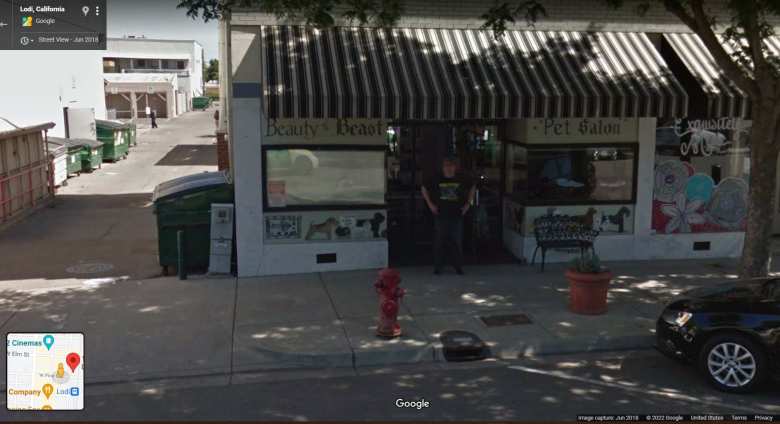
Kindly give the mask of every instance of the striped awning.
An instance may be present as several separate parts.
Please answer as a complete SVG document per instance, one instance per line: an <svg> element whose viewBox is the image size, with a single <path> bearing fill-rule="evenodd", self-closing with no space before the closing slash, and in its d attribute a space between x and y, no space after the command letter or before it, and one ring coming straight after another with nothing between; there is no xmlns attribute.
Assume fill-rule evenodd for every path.
<svg viewBox="0 0 780 424"><path fill-rule="evenodd" d="M266 26L261 28L262 75L265 112L271 118L331 118L340 117L424 120L491 119L538 117L587 117L686 116L688 96L647 37L640 33L602 33L543 31L508 31L498 42L486 30L426 29L331 28L323 30L294 26Z"/></svg>
<svg viewBox="0 0 780 424"><path fill-rule="evenodd" d="M664 34L665 38L688 70L700 85L706 97L706 117L746 117L750 115L750 102L747 94L739 88L727 77L703 43L697 35L680 33L681 34Z"/></svg>

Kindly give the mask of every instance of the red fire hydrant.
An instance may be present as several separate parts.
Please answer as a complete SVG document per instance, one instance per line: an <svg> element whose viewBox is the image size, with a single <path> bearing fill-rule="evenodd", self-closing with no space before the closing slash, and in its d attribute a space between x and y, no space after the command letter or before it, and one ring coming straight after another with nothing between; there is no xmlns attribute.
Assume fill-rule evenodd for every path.
<svg viewBox="0 0 780 424"><path fill-rule="evenodd" d="M401 335L401 329L397 319L400 306L400 299L405 295L405 290L399 287L400 281L400 275L397 270L390 268L385 268L379 272L379 277L375 284L376 290L379 296L379 304L380 308L379 323L376 331L378 336L389 338L396 337Z"/></svg>

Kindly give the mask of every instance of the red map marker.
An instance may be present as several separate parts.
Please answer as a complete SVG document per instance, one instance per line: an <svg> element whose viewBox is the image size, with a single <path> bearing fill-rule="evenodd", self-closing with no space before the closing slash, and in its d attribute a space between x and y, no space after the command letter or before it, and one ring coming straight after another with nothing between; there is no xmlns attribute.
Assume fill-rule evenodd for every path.
<svg viewBox="0 0 780 424"><path fill-rule="evenodd" d="M66 357L66 361L72 372L74 372L76 367L79 365L80 361L80 356L76 353L69 353Z"/></svg>

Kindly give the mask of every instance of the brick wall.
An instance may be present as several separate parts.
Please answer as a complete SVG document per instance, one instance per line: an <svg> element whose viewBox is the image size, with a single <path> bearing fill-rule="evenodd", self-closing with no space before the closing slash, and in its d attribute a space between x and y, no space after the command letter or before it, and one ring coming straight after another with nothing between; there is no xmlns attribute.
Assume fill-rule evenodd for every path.
<svg viewBox="0 0 780 424"><path fill-rule="evenodd" d="M549 17L541 18L534 27L541 30L616 31L668 32L689 32L686 26L680 23L678 19L665 11L661 5L655 3L645 16L639 17L636 12L638 1L626 0L626 4L620 9L613 9L606 6L604 0L544 0ZM483 23L481 17L493 2L474 0L405 0L404 5L404 15L396 26L414 28L479 28ZM270 25L279 23L274 15L248 11L235 11L231 23L235 25ZM721 5L724 0L710 0L712 10L725 10ZM521 18L513 27L517 29L530 29ZM719 22L728 22L728 15L715 13ZM774 23L780 29L780 18ZM347 25L345 21L338 25Z"/></svg>
<svg viewBox="0 0 780 424"><path fill-rule="evenodd" d="M230 156L229 147L227 139L227 134L223 131L217 131L217 153L218 169L219 171L230 169Z"/></svg>

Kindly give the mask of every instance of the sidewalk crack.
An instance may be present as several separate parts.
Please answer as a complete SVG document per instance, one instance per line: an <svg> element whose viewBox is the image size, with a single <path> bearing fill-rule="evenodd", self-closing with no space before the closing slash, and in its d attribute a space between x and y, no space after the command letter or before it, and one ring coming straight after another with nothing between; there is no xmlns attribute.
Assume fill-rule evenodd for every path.
<svg viewBox="0 0 780 424"><path fill-rule="evenodd" d="M238 287L238 277L234 277L234 296L233 315L231 333L231 339L230 352L229 365L230 373L229 371L228 385L232 385L232 380L234 372L234 359L235 337L236 332L237 312Z"/></svg>
<svg viewBox="0 0 780 424"><path fill-rule="evenodd" d="M327 287L322 277L322 273L317 273L320 282L325 293L328 298L332 308L340 324L341 329L344 334L346 340L350 350L352 366L353 370L357 371L356 364L356 356L354 347L353 347L342 318L336 306L332 296Z"/></svg>

